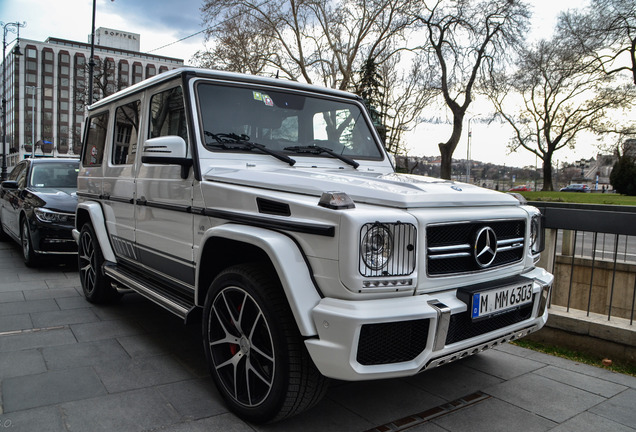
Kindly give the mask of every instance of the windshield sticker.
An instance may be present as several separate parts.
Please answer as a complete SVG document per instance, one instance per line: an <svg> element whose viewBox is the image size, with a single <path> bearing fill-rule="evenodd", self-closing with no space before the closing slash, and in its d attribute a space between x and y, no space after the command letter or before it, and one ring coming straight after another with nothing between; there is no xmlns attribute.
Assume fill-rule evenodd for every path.
<svg viewBox="0 0 636 432"><path fill-rule="evenodd" d="M254 91L253 92L253 96L254 100L262 101L262 94L260 92Z"/></svg>
<svg viewBox="0 0 636 432"><path fill-rule="evenodd" d="M263 94L263 100L265 104L265 105L270 106L274 106L274 102L273 101L268 95Z"/></svg>

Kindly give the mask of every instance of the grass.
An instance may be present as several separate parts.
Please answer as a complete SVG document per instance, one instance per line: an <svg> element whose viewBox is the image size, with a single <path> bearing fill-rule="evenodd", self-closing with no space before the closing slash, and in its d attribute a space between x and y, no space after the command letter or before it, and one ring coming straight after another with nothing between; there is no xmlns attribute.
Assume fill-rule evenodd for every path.
<svg viewBox="0 0 636 432"><path fill-rule="evenodd" d="M522 339L511 342L515 345L525 348L574 361L580 363L595 366L600 368L627 375L636 376L636 364L632 363L613 360L611 366L604 366L602 362L603 358L601 357L564 348L550 345L526 339Z"/></svg>
<svg viewBox="0 0 636 432"><path fill-rule="evenodd" d="M592 204L615 205L636 206L636 196L629 196L611 193L601 194L603 193L587 193L565 192L546 192L539 191L535 192L521 192L522 195L529 201L558 202Z"/></svg>

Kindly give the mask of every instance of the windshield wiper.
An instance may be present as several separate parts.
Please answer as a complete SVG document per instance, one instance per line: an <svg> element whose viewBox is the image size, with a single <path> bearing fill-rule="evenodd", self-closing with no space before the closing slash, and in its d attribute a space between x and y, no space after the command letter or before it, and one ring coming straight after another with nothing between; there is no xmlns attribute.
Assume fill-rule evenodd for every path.
<svg viewBox="0 0 636 432"><path fill-rule="evenodd" d="M283 149L285 150L297 153L303 153L320 154L325 153L330 155L350 165L355 168L358 168L360 164L354 160L350 158L337 153L330 149L325 147L317 146L311 145L313 146L297 146L287 147Z"/></svg>
<svg viewBox="0 0 636 432"><path fill-rule="evenodd" d="M227 134L225 133L214 134L205 130L205 135L214 138L218 143L205 143L209 146L219 147L226 150L240 149L251 150L257 150L274 157L293 166L296 162L295 160L288 156L272 150L261 144L252 142L249 141L250 137L244 134L239 135L232 133Z"/></svg>

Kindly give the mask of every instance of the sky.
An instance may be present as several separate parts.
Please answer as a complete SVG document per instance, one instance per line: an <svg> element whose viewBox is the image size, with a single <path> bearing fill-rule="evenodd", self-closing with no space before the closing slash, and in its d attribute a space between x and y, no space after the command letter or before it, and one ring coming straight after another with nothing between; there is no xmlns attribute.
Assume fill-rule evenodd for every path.
<svg viewBox="0 0 636 432"><path fill-rule="evenodd" d="M203 0L96 0L96 28L102 27L140 34L140 51L182 59L188 64L195 53L206 48L200 8ZM26 27L19 29L22 38L40 41L53 37L88 43L91 30L92 0L0 0L0 22L26 22ZM506 147L510 133L503 125L488 125L479 121L479 115L468 113L475 118L471 125L471 159L513 166L535 165L535 156L524 150L508 155ZM550 36L558 13L567 9L581 7L585 0L529 0L533 10L531 39ZM440 155L436 144L449 138L448 126L435 126L419 125L413 133L407 135L409 154L416 156L429 156ZM561 160L571 162L583 158L595 157L597 152L596 142L592 137L579 142L576 151L563 151ZM458 159L467 158L467 135L466 131L453 157ZM16 36L8 33L7 41Z"/></svg>

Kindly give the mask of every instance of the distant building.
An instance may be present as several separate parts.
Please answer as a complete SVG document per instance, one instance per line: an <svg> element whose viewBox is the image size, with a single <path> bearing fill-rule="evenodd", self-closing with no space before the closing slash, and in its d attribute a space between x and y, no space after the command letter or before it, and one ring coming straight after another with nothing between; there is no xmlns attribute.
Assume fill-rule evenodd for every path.
<svg viewBox="0 0 636 432"><path fill-rule="evenodd" d="M49 37L46 41L42 42L20 38L19 43L22 56L15 56L12 50L7 50L6 65L6 137L7 166L11 167L34 150L40 155L42 148L37 143L52 142L54 149L50 154L76 154L80 151L82 127L88 91L90 44ZM165 71L183 66L184 60L139 52L140 34L98 27L96 33L93 99L95 101L118 90Z"/></svg>

